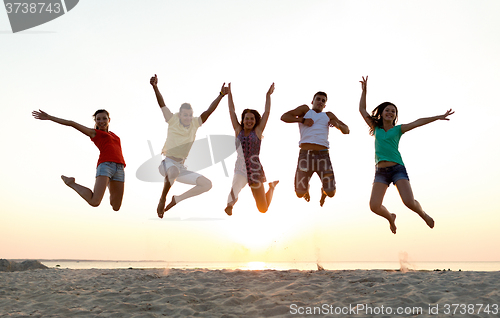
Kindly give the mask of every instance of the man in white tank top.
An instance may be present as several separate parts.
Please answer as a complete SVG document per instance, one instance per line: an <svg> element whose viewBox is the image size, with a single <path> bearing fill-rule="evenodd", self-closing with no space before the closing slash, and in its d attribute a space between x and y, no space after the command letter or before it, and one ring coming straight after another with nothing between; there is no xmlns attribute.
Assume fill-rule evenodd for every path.
<svg viewBox="0 0 500 318"><path fill-rule="evenodd" d="M303 198L308 202L310 201L309 188L309 180L316 171L322 182L320 205L323 206L326 197L333 197L336 191L335 180L331 162L328 151L329 147L328 135L329 133L329 127L336 127L344 134L349 134L349 128L331 112L322 112L326 105L327 98L327 94L323 92L318 92L313 96L312 109L305 104L283 114L281 120L287 123L299 123L300 137L299 145L300 149L295 178L295 190L296 194L299 198Z"/></svg>

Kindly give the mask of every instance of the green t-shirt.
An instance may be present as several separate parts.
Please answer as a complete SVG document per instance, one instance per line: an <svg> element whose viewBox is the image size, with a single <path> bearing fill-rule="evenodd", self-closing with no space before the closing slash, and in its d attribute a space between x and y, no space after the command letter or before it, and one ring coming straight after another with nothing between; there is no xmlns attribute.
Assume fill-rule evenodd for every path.
<svg viewBox="0 0 500 318"><path fill-rule="evenodd" d="M399 164L404 165L401 155L398 149L400 139L402 135L401 125L397 125L386 132L383 128L375 127L374 131L375 141L375 160L377 165L381 161L387 161L394 162Z"/></svg>

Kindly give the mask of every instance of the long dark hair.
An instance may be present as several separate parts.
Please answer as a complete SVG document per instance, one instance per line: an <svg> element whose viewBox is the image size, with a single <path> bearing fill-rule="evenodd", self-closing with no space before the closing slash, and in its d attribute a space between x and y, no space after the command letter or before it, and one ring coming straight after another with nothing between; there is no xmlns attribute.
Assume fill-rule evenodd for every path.
<svg viewBox="0 0 500 318"><path fill-rule="evenodd" d="M244 126L243 121L246 113L250 113L254 114L255 118L255 124L252 129L253 130L260 124L261 116L258 111L257 111L253 109L244 109L241 115L241 119L240 126L244 131Z"/></svg>
<svg viewBox="0 0 500 318"><path fill-rule="evenodd" d="M96 111L93 115L94 121L96 120L96 116L100 113L105 113L109 119L110 117L109 112L104 109L100 109ZM98 129L97 127L97 123L96 122L94 129Z"/></svg>
<svg viewBox="0 0 500 318"><path fill-rule="evenodd" d="M376 127L383 128L383 123L382 114L384 110L387 106L394 106L396 110L396 116L393 121L392 123L395 127L397 121L398 111L397 106L392 103L388 102L384 102L379 105L372 111L371 118L372 124L370 127L370 135L374 135L375 126Z"/></svg>

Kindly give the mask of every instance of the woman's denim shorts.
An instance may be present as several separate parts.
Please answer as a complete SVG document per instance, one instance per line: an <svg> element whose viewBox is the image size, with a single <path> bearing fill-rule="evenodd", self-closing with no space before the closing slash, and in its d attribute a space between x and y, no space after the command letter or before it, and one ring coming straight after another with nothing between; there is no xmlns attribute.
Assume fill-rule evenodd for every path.
<svg viewBox="0 0 500 318"><path fill-rule="evenodd" d="M391 182L395 184L397 180L404 179L409 180L409 178L405 166L400 164L396 164L396 165L388 167L382 168L376 168L375 176L374 181L375 182L383 183L389 186Z"/></svg>
<svg viewBox="0 0 500 318"><path fill-rule="evenodd" d="M96 177L101 176L105 176L110 178L110 180L123 182L125 181L124 166L125 165L113 162L104 162L100 164L99 164L96 171Z"/></svg>

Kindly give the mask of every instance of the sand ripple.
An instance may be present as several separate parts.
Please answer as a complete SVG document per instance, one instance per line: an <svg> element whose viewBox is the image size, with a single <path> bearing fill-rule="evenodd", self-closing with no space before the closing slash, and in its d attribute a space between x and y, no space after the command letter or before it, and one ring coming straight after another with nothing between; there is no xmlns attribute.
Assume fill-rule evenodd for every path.
<svg viewBox="0 0 500 318"><path fill-rule="evenodd" d="M429 306L439 305L442 314L444 304L479 304L500 305L500 272L403 272L377 270L331 271L286 271L198 270L163 269L83 270L50 269L22 272L0 272L0 316L15 317L79 317L281 317L304 316L293 312L300 310L305 313L315 307L326 309L346 307L354 308L358 305L377 307L422 307L423 313L416 315L400 315L405 316L430 317ZM316 317L346 316L323 311L317 313ZM473 313L466 317L496 317L500 315ZM363 312L357 316L385 316L381 315L367 315Z"/></svg>

